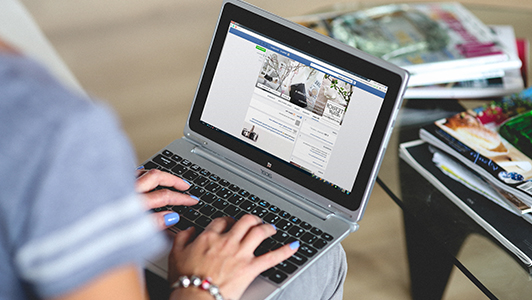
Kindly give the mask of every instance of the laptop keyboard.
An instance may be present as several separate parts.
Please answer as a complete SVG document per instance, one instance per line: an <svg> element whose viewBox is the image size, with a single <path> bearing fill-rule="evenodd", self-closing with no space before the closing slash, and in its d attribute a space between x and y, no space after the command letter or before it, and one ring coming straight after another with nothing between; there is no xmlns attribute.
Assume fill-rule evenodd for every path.
<svg viewBox="0 0 532 300"><path fill-rule="evenodd" d="M293 256L261 274L264 277L277 284L281 283L322 249L333 239L331 235L270 203L266 200L258 197L201 167L194 163L175 154L168 150L165 150L143 165L147 170L156 168L176 175L188 181L192 186L186 192L197 197L201 200L194 206L173 206L158 208L154 211L172 210L180 214L180 221L169 230L176 232L194 226L198 235L213 219L224 216L229 216L239 219L246 214L252 214L258 216L265 222L273 224L277 227L277 233L263 241L253 253L258 256L297 240L300 244L300 248Z"/></svg>

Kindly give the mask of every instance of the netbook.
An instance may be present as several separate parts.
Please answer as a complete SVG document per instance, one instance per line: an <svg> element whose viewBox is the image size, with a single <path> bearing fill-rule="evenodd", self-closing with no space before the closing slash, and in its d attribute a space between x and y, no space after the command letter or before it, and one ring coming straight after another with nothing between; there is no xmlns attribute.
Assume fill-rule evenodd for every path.
<svg viewBox="0 0 532 300"><path fill-rule="evenodd" d="M256 249L256 256L298 239L302 245L293 257L257 277L241 299L268 299L291 283L297 276L358 227L369 199L408 80L407 72L398 67L246 3L236 0L226 0L223 5L182 138L177 139L142 164L147 168L159 168L184 178L193 184L189 192L202 200L195 207L170 207L181 214L181 219L173 230L179 230L194 226L200 231L214 218L225 215L238 218L247 213L252 213L277 226L278 232ZM167 269L166 260L150 262L149 269L166 278Z"/></svg>

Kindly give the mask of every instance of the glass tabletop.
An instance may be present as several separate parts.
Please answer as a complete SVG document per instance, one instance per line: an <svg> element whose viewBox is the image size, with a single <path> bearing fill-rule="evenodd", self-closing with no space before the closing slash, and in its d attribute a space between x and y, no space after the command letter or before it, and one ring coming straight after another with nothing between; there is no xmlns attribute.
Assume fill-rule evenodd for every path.
<svg viewBox="0 0 532 300"><path fill-rule="evenodd" d="M456 265L485 293L491 298L506 299L524 299L532 296L532 279L527 270L520 265L515 257L509 253L485 231L420 175L398 157L398 145L403 142L419 139L418 129L422 125L443 117L449 116L466 108L477 107L486 101L479 100L439 100L429 99L409 100L405 99L378 177L378 182L386 191L403 209L404 213L413 216L418 222L419 226L423 226L431 237L436 239L453 258ZM532 10L474 5L464 5L486 24L512 25L518 38L532 39ZM461 244L460 250L454 249L456 244ZM528 77L530 82L530 69L528 69Z"/></svg>

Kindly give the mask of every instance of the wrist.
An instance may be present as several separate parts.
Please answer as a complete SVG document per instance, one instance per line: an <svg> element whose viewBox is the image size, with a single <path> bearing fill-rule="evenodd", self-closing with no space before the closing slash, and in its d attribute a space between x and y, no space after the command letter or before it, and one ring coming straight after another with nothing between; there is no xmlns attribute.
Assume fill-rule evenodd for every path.
<svg viewBox="0 0 532 300"><path fill-rule="evenodd" d="M179 291L186 291L185 293L193 293L188 291L194 291L194 294L198 295L197 291L202 292L199 294L208 295L209 299L220 300L225 300L220 293L218 286L212 283L210 278L208 277L204 279L196 276L180 276L176 282L172 284L171 288L175 291L177 290L180 295ZM201 297L206 299L206 295Z"/></svg>

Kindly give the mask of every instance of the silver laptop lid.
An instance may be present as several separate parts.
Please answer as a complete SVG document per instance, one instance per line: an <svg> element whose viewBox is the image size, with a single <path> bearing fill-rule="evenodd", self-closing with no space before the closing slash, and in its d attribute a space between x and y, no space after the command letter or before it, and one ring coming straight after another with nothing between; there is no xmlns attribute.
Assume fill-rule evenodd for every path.
<svg viewBox="0 0 532 300"><path fill-rule="evenodd" d="M362 216L379 168L408 79L408 73L400 68L241 1L229 0L224 2L185 130L185 135L224 159L233 162L290 193L340 215L352 222L357 222Z"/></svg>

